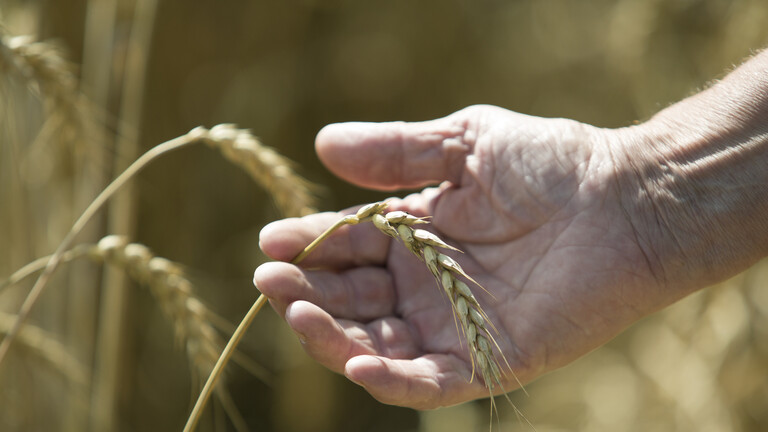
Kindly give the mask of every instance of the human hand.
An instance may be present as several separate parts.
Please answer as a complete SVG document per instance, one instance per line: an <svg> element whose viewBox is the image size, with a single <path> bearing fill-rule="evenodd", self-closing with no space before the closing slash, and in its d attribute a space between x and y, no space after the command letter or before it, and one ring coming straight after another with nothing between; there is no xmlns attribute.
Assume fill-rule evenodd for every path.
<svg viewBox="0 0 768 432"><path fill-rule="evenodd" d="M390 207L420 216L431 215L434 228L442 237L467 253L455 258L491 293L475 292L498 331L497 342L522 382L563 365L607 341L636 319L672 300L649 294L661 291L629 221L617 191L615 162L609 146L616 146L620 135L568 120L529 117L494 107L481 106L468 108L443 119L423 123L343 124L327 126L317 137L317 151L324 163L339 176L361 186L389 190L418 187L443 181L441 185L390 203ZM471 366L466 346L461 346L449 305L426 268L404 248L368 225L346 227L325 242L298 267L280 262L263 264L255 273L255 283L302 340L306 351L322 364L360 384L382 402L424 409L453 404L488 395L478 378L470 382ZM342 215L327 213L276 222L262 230L262 249L275 260L288 261ZM508 391L517 385L511 374L504 386Z"/></svg>
<svg viewBox="0 0 768 432"><path fill-rule="evenodd" d="M475 293L499 333L495 339L522 383L567 363L609 340L632 322L704 286L730 277L768 254L768 133L768 51L764 51L709 89L668 108L639 126L610 130L561 119L541 119L487 106L470 107L443 119L421 123L339 124L322 129L317 138L317 154L335 174L359 186L388 190L443 184L392 202L390 206L420 216L430 215L439 235L467 253L456 257L467 272L489 291ZM471 380L469 353L460 343L450 308L427 269L402 247L369 225L346 227L325 242L298 267L280 262L264 264L256 270L254 282L302 339L306 351L319 362L361 384L381 402L424 409L464 402L487 394L479 379ZM287 262L342 215L327 213L276 222L262 230L261 247L270 257ZM510 374L504 388L510 391L517 383Z"/></svg>

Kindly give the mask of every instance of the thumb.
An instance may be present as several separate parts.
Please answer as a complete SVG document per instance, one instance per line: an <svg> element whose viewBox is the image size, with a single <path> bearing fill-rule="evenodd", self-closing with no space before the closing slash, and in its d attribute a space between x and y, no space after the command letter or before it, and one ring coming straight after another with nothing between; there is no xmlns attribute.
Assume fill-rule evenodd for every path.
<svg viewBox="0 0 768 432"><path fill-rule="evenodd" d="M464 167L465 158L472 150L475 135L468 132L467 121L457 113L441 119L414 123L399 122L377 123L365 123L359 122L332 124L325 127L318 133L316 140L316 150L321 161L337 176L359 186L381 190L393 190L407 188L417 188L447 180L458 184Z"/></svg>

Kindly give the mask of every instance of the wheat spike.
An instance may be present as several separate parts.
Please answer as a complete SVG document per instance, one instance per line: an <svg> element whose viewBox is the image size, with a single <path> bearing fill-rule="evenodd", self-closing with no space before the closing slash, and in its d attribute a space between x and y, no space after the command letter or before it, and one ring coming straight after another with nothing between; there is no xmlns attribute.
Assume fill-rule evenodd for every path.
<svg viewBox="0 0 768 432"><path fill-rule="evenodd" d="M185 348L190 361L202 376L206 376L212 368L221 350L222 343L217 333L209 321L210 314L205 306L192 295L192 283L184 276L181 266L155 255L145 246L135 243L129 243L125 237L113 235L104 238L89 249L89 257L94 260L101 261L121 267L135 280L147 286L167 317L173 322L178 341Z"/></svg>
<svg viewBox="0 0 768 432"><path fill-rule="evenodd" d="M419 218L402 211L384 213L387 207L387 202L379 202L364 206L353 216L344 217L350 225L370 220L382 233L399 240L418 258L424 263L448 298L455 318L461 325L459 334L464 336L470 355L472 367L470 382L479 374L491 397L491 416L497 409L492 395L498 385L517 416L522 419L535 431L535 428L509 398L504 387L503 380L506 374L502 369L499 359L504 362L505 370L509 371L522 389L523 388L495 339L491 330L498 333L467 284L460 279L465 279L488 293L482 286L465 272L456 260L436 250L442 249L460 252L460 250L446 243L433 233L413 226L428 223L426 218Z"/></svg>
<svg viewBox="0 0 768 432"><path fill-rule="evenodd" d="M279 209L287 216L298 216L310 214L315 212L312 185L294 171L291 161L282 156L273 149L263 145L250 131L238 128L230 124L221 124L209 129L198 128L194 132L200 133L200 138L208 145L219 150L228 160L244 168L255 181L261 185L270 193Z"/></svg>
<svg viewBox="0 0 768 432"><path fill-rule="evenodd" d="M155 256L146 246L136 243L130 243L124 236L108 235L88 249L88 257L96 261L109 263L122 268L136 281L149 287L151 293L158 302L164 313L173 323L178 343L184 347L191 364L194 365L201 378L209 375L219 356L224 345L215 327L228 330L232 325L213 312L193 294L193 284L187 279L181 266L167 259ZM261 366L243 356L237 356L238 363L264 382L270 382L269 373Z"/></svg>
<svg viewBox="0 0 768 432"><path fill-rule="evenodd" d="M477 371L491 394L497 385L503 389L503 373L499 361L499 356L504 361L507 370L511 370L492 334L491 329L495 329L467 284L460 279L466 279L481 288L483 287L469 276L454 259L438 251L438 249L462 251L446 243L433 233L419 228L414 228L415 225L428 223L426 218L419 218L402 211L385 212L387 205L384 201L363 206L355 215L344 217L349 225L369 221L384 234L399 240L417 257L424 263L448 297L455 317L461 325L461 332L469 348L472 367L472 381ZM498 356L493 349L494 345L499 352Z"/></svg>
<svg viewBox="0 0 768 432"><path fill-rule="evenodd" d="M0 41L0 71L6 72L19 78L34 92L41 96L47 114L47 118L39 137L40 142L47 142L53 140L76 144L75 149L83 150L82 143L97 130L93 118L93 113L87 100L78 89L78 82L73 71L74 67L62 54L60 50L55 44L37 41L32 36L1 36Z"/></svg>
<svg viewBox="0 0 768 432"><path fill-rule="evenodd" d="M192 284L184 275L182 267L164 258L155 256L146 246L129 242L125 236L109 235L100 240L96 245L82 244L59 255L60 262L67 262L83 256L97 262L115 265L125 270L133 279L149 287L152 294L158 301L165 314L174 324L177 341L184 347L197 376L202 377L209 376L214 368L223 349L223 343L214 327L227 331L232 331L232 325L208 309L192 292ZM53 338L39 336L42 332L30 325L18 326L18 316L6 316L0 313L0 333L10 334L14 329L19 342L42 352L42 348L51 353L44 358L68 360L66 352ZM35 260L17 271L7 280L0 283L0 289L16 283L45 268L53 255ZM230 348L226 358L231 356L242 367L266 383L271 381L269 372L257 363ZM226 387L220 386L213 390L221 400L233 422L244 425L241 416L234 405ZM69 373L74 369L72 361L57 366L74 380L78 377L87 377L86 373Z"/></svg>

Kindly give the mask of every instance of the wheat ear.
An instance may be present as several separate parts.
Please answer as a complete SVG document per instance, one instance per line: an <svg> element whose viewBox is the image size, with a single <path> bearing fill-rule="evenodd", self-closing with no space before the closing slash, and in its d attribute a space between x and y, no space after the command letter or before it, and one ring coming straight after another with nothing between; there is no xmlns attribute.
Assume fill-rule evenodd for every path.
<svg viewBox="0 0 768 432"><path fill-rule="evenodd" d="M464 337L469 351L472 368L470 383L478 372L489 393L491 417L496 410L495 401L493 397L495 389L498 386L518 417L522 419L535 430L531 423L509 398L504 387L503 380L507 370L524 392L526 391L512 369L493 335L498 332L467 284L462 279L466 280L491 295L486 289L465 272L456 260L438 251L440 249L461 252L460 250L446 243L433 233L414 226L428 223L427 218L419 218L402 211L386 212L387 202L378 202L361 207L356 214L345 218L349 223L354 224L370 220L381 232L402 242L408 250L424 263L448 298L455 318L461 324L459 334Z"/></svg>
<svg viewBox="0 0 768 432"><path fill-rule="evenodd" d="M112 264L123 270L136 281L149 288L152 295L173 324L177 341L185 348L190 360L202 376L208 376L224 344L215 329L232 333L233 327L228 321L212 311L194 295L192 283L185 277L182 266L164 258L155 256L146 246L136 243L130 243L125 236L115 235L108 235L95 244L81 244L63 254L60 262L65 263L81 257L86 257L95 262ZM47 256L33 261L18 270L5 281L0 282L0 288L11 286L43 269L51 257ZM255 376L268 383L270 379L269 374L263 367L243 356L238 356L237 362ZM7 324L3 329L11 328ZM8 333L4 329L1 333Z"/></svg>
<svg viewBox="0 0 768 432"><path fill-rule="evenodd" d="M471 381L477 371L492 394L496 385L502 387L503 372L493 348L497 348L507 368L511 371L509 365L489 329L494 327L467 284L459 278L463 278L483 289L477 282L468 275L454 259L437 251L437 249L459 250L443 241L435 234L415 226L428 223L427 218L419 218L402 211L384 213L388 205L385 201L364 205L353 215L346 216L323 233L297 256L302 259L306 256L334 231L344 225L354 225L364 222L370 222L383 233L402 242L406 248L425 264L448 297L454 314L461 324L461 331L469 348L472 367Z"/></svg>
<svg viewBox="0 0 768 432"><path fill-rule="evenodd" d="M282 213L286 216L301 216L316 212L314 205L313 187L308 181L296 174L290 161L271 148L263 145L260 140L247 130L239 129L230 124L222 124L214 127L201 136L206 144L217 149L229 160L245 169L248 174L269 193Z"/></svg>
<svg viewBox="0 0 768 432"><path fill-rule="evenodd" d="M123 269L135 280L147 286L165 314L174 325L175 333L179 343L184 347L191 362L202 376L207 376L215 363L223 344L210 321L213 315L204 304L193 295L191 282L186 278L181 266L164 258L156 257L146 246L136 243L129 243L126 237L113 235L102 238L95 246L90 248L89 255L91 259L111 264Z"/></svg>
<svg viewBox="0 0 768 432"><path fill-rule="evenodd" d="M78 81L74 73L74 66L62 55L61 51L55 44L37 41L31 36L2 36L0 40L0 70L7 71L23 80L31 90L41 95L48 116L39 139L46 141L54 137L72 142L78 142L96 130L90 105L78 88Z"/></svg>
<svg viewBox="0 0 768 432"><path fill-rule="evenodd" d="M66 60L58 48L53 44L37 41L31 36L0 36L0 70L7 70L22 78L27 84L48 95L57 103L65 103L73 106L77 97L77 81L73 73L73 65Z"/></svg>
<svg viewBox="0 0 768 432"><path fill-rule="evenodd" d="M496 385L503 389L503 373L499 360L499 356L507 369L514 375L506 359L492 334L491 329L496 330L464 279L484 290L480 284L468 275L454 259L438 251L439 249L461 251L446 243L433 233L415 226L428 223L425 218L419 218L402 211L384 212L387 206L386 202L372 204L361 208L355 216L360 221L370 220L382 233L399 240L420 260L424 263L448 298L455 317L461 325L461 331L469 349L472 368L471 382L477 370L491 395ZM494 345L499 352L498 357L493 349Z"/></svg>

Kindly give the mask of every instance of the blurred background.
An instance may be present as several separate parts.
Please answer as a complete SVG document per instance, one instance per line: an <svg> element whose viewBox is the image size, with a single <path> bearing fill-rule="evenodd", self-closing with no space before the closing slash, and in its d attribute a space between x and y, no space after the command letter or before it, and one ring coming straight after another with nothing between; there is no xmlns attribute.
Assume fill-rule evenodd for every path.
<svg viewBox="0 0 768 432"><path fill-rule="evenodd" d="M768 3L763 0L604 0L410 1L280 0L0 0L0 26L6 47L33 41L12 41L7 36L26 35L54 44L72 64L50 63L62 73L47 77L49 85L33 84L6 48L0 73L0 279L55 249L75 219L106 182L144 150L202 124L237 123L295 162L296 171L321 187L318 208L330 211L385 196L350 186L327 173L314 154L313 137L324 124L342 121L425 120L440 117L471 104L486 103L538 116L567 117L604 127L619 127L640 121L720 77L768 42ZM512 399L539 431L768 431L768 263L763 262L728 282L703 291L635 325L610 344L526 387L530 396L512 393ZM37 331L14 345L0 369L0 431L181 431L202 383L153 293L124 278L120 271L80 260L60 270L28 321ZM282 217L267 193L238 168L202 145L167 156L149 167L78 240L92 243L108 233L121 233L185 267L198 298L229 322L238 323L258 294L250 283L253 269L266 258L258 250L258 232L266 223ZM234 364L229 367L225 382L231 399L216 398L200 424L199 430L310 431L453 431L488 430L488 400L424 413L380 404L355 385L309 361L293 336L271 310L262 311L251 328L240 350L268 372L257 376ZM0 332L4 334L33 280L0 289ZM495 430L528 431L503 402Z"/></svg>

